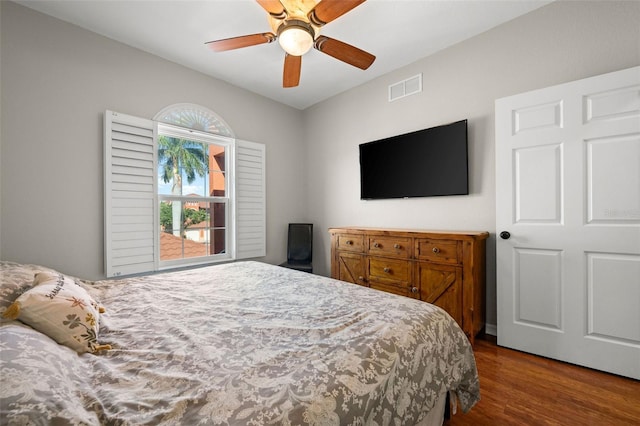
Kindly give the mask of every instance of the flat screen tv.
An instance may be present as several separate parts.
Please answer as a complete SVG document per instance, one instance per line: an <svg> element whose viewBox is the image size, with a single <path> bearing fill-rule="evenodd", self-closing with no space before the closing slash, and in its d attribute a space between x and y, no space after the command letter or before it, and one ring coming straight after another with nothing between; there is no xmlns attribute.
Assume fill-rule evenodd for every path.
<svg viewBox="0 0 640 426"><path fill-rule="evenodd" d="M468 187L467 119L456 122L366 143L359 144L360 164L361 196L363 200L459 195L468 195Z"/></svg>

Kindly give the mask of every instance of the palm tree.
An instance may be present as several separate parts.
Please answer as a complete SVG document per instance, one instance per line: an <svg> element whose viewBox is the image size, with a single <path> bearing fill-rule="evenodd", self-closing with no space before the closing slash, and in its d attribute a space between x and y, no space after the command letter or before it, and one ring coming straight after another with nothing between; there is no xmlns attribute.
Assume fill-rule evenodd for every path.
<svg viewBox="0 0 640 426"><path fill-rule="evenodd" d="M208 170L208 158L204 144L188 140L165 136L159 136L158 160L162 169L161 175L164 182L167 183L172 182L171 195L182 195L182 180L183 172L189 183L193 183L197 176L204 177ZM181 229L176 229L176 224L182 223L180 218L181 212L181 203L174 203L172 205L173 221L174 227L173 234L177 236L181 235Z"/></svg>

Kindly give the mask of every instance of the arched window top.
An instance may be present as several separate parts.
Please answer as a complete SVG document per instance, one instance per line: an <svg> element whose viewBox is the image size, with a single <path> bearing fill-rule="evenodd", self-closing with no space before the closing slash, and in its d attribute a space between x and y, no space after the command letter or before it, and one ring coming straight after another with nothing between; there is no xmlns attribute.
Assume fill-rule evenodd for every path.
<svg viewBox="0 0 640 426"><path fill-rule="evenodd" d="M154 118L156 121L198 131L229 137L235 137L233 131L221 117L209 109L199 105L187 103L181 103L168 106L159 112Z"/></svg>

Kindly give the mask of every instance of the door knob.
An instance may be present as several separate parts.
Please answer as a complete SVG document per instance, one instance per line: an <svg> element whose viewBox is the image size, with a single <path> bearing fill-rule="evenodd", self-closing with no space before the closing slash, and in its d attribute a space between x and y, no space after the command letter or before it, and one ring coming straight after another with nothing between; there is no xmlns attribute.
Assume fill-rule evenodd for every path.
<svg viewBox="0 0 640 426"><path fill-rule="evenodd" d="M500 234L500 238L504 239L505 240L509 239L511 235L508 231L502 231Z"/></svg>

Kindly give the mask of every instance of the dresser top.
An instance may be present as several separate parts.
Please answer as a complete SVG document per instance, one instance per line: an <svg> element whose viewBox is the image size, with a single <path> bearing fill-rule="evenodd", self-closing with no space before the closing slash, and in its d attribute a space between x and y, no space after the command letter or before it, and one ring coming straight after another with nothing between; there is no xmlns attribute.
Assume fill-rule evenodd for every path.
<svg viewBox="0 0 640 426"><path fill-rule="evenodd" d="M351 233L375 235L403 235L411 237L415 237L430 238L428 237L439 238L466 239L482 240L489 237L489 233L485 231L471 231L449 230L406 229L398 228L388 228L366 227L354 226L352 227L335 227L329 228L329 233Z"/></svg>

